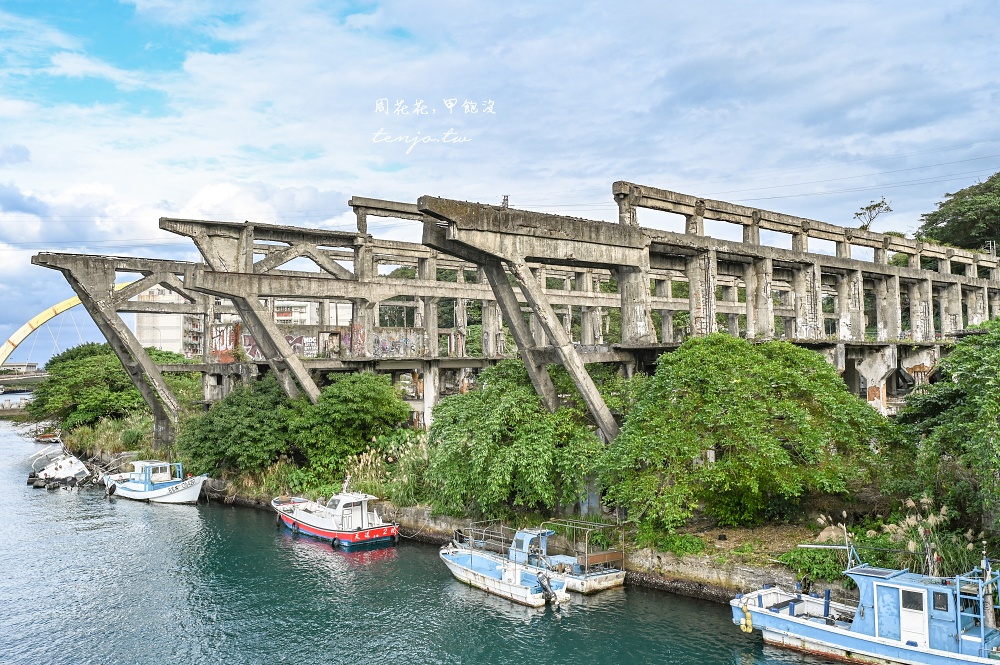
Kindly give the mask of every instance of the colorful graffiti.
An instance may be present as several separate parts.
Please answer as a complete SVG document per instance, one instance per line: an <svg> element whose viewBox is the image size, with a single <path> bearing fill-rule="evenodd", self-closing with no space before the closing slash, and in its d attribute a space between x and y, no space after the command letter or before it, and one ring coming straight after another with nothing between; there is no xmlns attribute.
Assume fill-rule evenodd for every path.
<svg viewBox="0 0 1000 665"><path fill-rule="evenodd" d="M372 355L376 358L406 358L423 356L424 336L422 330L411 328L379 328L372 333Z"/></svg>
<svg viewBox="0 0 1000 665"><path fill-rule="evenodd" d="M234 362L240 331L240 326L237 322L227 324L216 324L211 326L210 331L210 352L217 362L224 363L229 363Z"/></svg>

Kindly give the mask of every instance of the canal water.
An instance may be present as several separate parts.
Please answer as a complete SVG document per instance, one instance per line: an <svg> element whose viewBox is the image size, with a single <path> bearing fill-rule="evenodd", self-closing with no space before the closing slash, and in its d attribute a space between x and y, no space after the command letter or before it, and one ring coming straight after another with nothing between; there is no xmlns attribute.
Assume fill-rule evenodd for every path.
<svg viewBox="0 0 1000 665"><path fill-rule="evenodd" d="M211 503L192 506L151 505L120 499L107 500L97 489L48 491L27 487L28 456L40 447L18 435L10 423L0 422L0 563L0 663L98 663L107 664L234 663L585 663L589 664L650 663L757 665L776 663L819 663L823 661L764 646L758 635L746 636L732 623L726 606L634 587L584 598L574 594L568 607L562 611L526 609L455 582L437 558L437 548L404 541L396 548L348 554L277 527L272 513Z"/></svg>

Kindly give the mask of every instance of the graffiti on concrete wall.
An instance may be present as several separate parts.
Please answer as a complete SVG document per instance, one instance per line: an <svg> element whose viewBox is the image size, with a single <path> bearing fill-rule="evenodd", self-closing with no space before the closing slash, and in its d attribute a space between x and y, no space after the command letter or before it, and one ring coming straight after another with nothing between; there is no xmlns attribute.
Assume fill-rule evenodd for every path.
<svg viewBox="0 0 1000 665"><path fill-rule="evenodd" d="M318 341L316 337L299 335L285 335L285 340L292 349L294 355L306 358L313 358L318 356ZM262 351L254 337L248 333L241 334L241 341L244 351L251 361L261 362L266 360L266 354Z"/></svg>
<svg viewBox="0 0 1000 665"><path fill-rule="evenodd" d="M212 325L210 331L210 353L217 362L227 363L235 361L234 355L237 348L237 341L239 338L239 323L228 323Z"/></svg>
<svg viewBox="0 0 1000 665"><path fill-rule="evenodd" d="M376 358L399 358L418 357L423 355L424 340L423 330L411 328L378 328L372 334L372 355Z"/></svg>

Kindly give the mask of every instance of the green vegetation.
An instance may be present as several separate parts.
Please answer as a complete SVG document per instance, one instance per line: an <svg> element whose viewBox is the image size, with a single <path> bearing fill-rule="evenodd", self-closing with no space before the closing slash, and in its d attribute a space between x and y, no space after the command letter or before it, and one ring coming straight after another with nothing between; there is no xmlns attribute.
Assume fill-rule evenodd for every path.
<svg viewBox="0 0 1000 665"><path fill-rule="evenodd" d="M28 406L29 415L37 419L59 419L64 429L95 424L105 418L121 418L146 409L144 401L109 345L89 343L68 350L51 358L46 365L48 376L35 391L35 398ZM163 379L180 400L189 403L201 395L200 376L192 374L168 374ZM187 361L181 355L150 348L146 352L158 363L182 363Z"/></svg>
<svg viewBox="0 0 1000 665"><path fill-rule="evenodd" d="M663 356L639 403L625 421L621 433L602 456L602 479L608 500L627 510L631 520L673 530L691 517L700 502L721 525L751 524L760 521L772 506L787 506L807 493L843 494L869 479L877 463L875 451L888 445L892 435L887 422L863 402L848 393L836 371L817 354L780 341L757 345L725 334L688 340L677 352Z"/></svg>
<svg viewBox="0 0 1000 665"><path fill-rule="evenodd" d="M918 236L933 241L974 250L980 250L990 241L995 243L1000 241L1000 173L996 173L983 182L975 184L954 193L947 194L945 200L937 204L937 210L921 216L921 225L918 230Z"/></svg>

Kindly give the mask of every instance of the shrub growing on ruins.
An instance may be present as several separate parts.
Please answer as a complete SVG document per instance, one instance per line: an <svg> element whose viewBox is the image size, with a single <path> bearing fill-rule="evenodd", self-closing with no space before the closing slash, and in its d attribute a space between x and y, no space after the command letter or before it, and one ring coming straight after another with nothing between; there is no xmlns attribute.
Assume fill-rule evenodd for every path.
<svg viewBox="0 0 1000 665"><path fill-rule="evenodd" d="M594 434L582 422L582 415L576 409L562 408L553 414L548 412L535 392L521 361L505 361L480 373L480 387L465 394L446 397L434 408L434 419L429 436L429 465L425 477L437 508L449 513L499 516L513 509L550 509L559 504L571 504L579 497L601 446Z"/></svg>
<svg viewBox="0 0 1000 665"><path fill-rule="evenodd" d="M758 522L773 501L796 500L807 493L847 493L853 482L865 480L876 463L876 451L890 443L891 425L863 401L850 394L835 369L818 354L781 341L756 345L724 333L686 341L677 351L662 356L642 398L626 418L620 436L608 446L601 462L607 501L627 509L631 521L671 529L683 523L701 503L723 526Z"/></svg>

